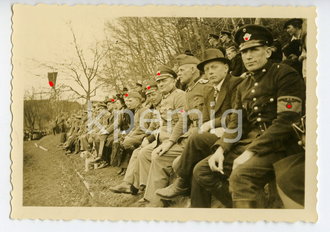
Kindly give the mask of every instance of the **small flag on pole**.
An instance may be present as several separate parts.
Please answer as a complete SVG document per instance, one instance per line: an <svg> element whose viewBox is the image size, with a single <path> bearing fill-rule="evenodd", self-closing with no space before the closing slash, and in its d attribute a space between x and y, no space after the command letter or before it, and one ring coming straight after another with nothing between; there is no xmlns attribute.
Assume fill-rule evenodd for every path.
<svg viewBox="0 0 330 232"><path fill-rule="evenodd" d="M48 72L48 79L50 87L55 88L57 76L58 73L56 72Z"/></svg>

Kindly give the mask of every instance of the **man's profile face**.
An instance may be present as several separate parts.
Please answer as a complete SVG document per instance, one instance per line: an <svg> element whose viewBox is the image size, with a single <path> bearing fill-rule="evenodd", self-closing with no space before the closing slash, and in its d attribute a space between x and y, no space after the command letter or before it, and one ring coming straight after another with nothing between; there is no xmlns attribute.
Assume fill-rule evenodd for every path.
<svg viewBox="0 0 330 232"><path fill-rule="evenodd" d="M128 109L133 110L137 108L140 104L141 103L139 99L134 97L129 97L125 99L125 104L126 104Z"/></svg>
<svg viewBox="0 0 330 232"><path fill-rule="evenodd" d="M221 34L220 36L220 40L222 43L226 42L227 38L228 40L228 35L226 34Z"/></svg>
<svg viewBox="0 0 330 232"><path fill-rule="evenodd" d="M192 76L194 69L191 64L183 64L185 65L181 65L178 69L178 78L179 78L181 83L183 84L187 84L191 81L192 77Z"/></svg>
<svg viewBox="0 0 330 232"><path fill-rule="evenodd" d="M287 33L291 36L293 36L298 30L298 28L297 28L292 25L288 25L286 29Z"/></svg>
<svg viewBox="0 0 330 232"><path fill-rule="evenodd" d="M176 81L175 80L174 78L168 77L164 79L162 79L157 81L157 84L158 88L162 94L166 94L170 92L175 86Z"/></svg>
<svg viewBox="0 0 330 232"><path fill-rule="evenodd" d="M147 95L150 101L153 106L157 106L160 102L162 98L162 93L161 95L160 91L157 90Z"/></svg>
<svg viewBox="0 0 330 232"><path fill-rule="evenodd" d="M242 52L241 50L242 59L246 69L249 71L255 71L260 69L267 63L268 59L271 55L271 48L269 47L264 46L260 46L258 47L254 47L246 49L245 48Z"/></svg>
<svg viewBox="0 0 330 232"><path fill-rule="evenodd" d="M234 49L227 49L226 52L227 57L230 61L231 60L237 55L237 51Z"/></svg>
<svg viewBox="0 0 330 232"><path fill-rule="evenodd" d="M215 46L218 42L219 41L214 38L215 37L210 37L208 41L211 46Z"/></svg>
<svg viewBox="0 0 330 232"><path fill-rule="evenodd" d="M220 61L212 61L206 64L205 63L204 70L205 74L210 82L211 84L216 85L220 83L226 76L228 73L229 69L228 65Z"/></svg>

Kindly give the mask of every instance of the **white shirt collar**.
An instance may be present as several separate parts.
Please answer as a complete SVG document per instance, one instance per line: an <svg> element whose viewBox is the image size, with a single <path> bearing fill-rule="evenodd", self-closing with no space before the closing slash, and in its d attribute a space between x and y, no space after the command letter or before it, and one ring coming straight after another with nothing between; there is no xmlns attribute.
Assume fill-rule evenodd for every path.
<svg viewBox="0 0 330 232"><path fill-rule="evenodd" d="M216 86L214 86L215 89L219 92L220 92L222 84L223 84L225 78L224 77L222 81L220 81L220 83Z"/></svg>

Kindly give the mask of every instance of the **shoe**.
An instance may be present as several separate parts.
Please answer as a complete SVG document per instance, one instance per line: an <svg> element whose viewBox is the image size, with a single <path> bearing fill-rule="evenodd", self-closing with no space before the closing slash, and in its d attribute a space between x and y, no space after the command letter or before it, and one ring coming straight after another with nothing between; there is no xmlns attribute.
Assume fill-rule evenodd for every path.
<svg viewBox="0 0 330 232"><path fill-rule="evenodd" d="M122 183L116 186L108 188L111 189L109 190L115 193L125 193L129 194L133 193L131 191L131 185L125 182L122 182Z"/></svg>
<svg viewBox="0 0 330 232"><path fill-rule="evenodd" d="M132 195L137 195L139 191L140 190L136 188L132 185L130 185L130 190Z"/></svg>
<svg viewBox="0 0 330 232"><path fill-rule="evenodd" d="M127 169L125 168L123 168L122 173L121 171L120 176L125 176L126 172Z"/></svg>
<svg viewBox="0 0 330 232"><path fill-rule="evenodd" d="M142 185L144 184L140 185L139 190L140 192L144 192L146 187L146 185Z"/></svg>
<svg viewBox="0 0 330 232"><path fill-rule="evenodd" d="M140 207L146 207L150 202L144 198L141 198L140 200L136 202L135 206Z"/></svg>
<svg viewBox="0 0 330 232"><path fill-rule="evenodd" d="M171 199L178 196L184 195L188 195L189 193L189 188L185 182L181 177L179 177L173 182L174 183L168 186L168 187L156 190L156 192L155 193L163 199Z"/></svg>
<svg viewBox="0 0 330 232"><path fill-rule="evenodd" d="M121 174L124 170L122 167L117 173L117 175L121 175Z"/></svg>
<svg viewBox="0 0 330 232"><path fill-rule="evenodd" d="M100 163L99 163L95 169L101 169L108 166L108 163L106 162L102 162Z"/></svg>

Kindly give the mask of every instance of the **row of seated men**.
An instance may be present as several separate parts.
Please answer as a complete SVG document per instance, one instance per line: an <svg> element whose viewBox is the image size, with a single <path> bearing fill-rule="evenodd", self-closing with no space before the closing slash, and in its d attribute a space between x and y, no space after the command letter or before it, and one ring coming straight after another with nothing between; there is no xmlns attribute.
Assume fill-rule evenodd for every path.
<svg viewBox="0 0 330 232"><path fill-rule="evenodd" d="M304 148L297 143L299 139L295 134L292 124L299 121L304 114L305 88L303 79L296 70L285 64L271 62L273 37L270 31L263 26L253 25L245 25L236 32L235 41L239 48L246 71L240 78L230 74L230 60L218 49L206 49L202 61L193 56L184 54L178 56L175 61L178 65L177 73L165 66L158 67L154 80L144 86L148 104L143 103L143 97L137 92L129 92L120 97L113 98L93 112L96 116L104 111L100 108L108 108L108 117L101 117L102 129L94 123L92 131L86 127L87 115L76 121L75 138L82 150L96 149L101 167L108 164L119 165L124 178L121 184L109 188L116 193L144 194L138 205L148 207L162 207L179 195L190 195L190 207L211 207L211 197L218 199L224 207L247 208L256 208L258 201L258 193L268 183L276 178L278 190L285 207L292 208L299 208L304 206ZM126 106L133 117L126 113L118 114L114 112L122 109ZM177 79L186 87L185 91L176 88ZM170 184L170 176L176 176L174 182ZM205 75L201 79L201 71Z"/></svg>

